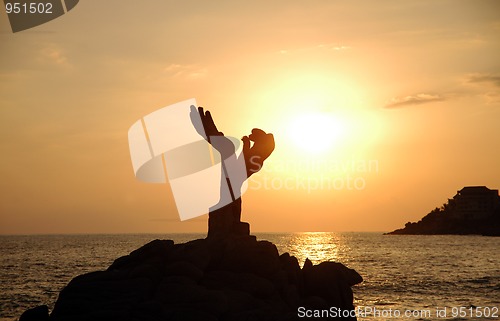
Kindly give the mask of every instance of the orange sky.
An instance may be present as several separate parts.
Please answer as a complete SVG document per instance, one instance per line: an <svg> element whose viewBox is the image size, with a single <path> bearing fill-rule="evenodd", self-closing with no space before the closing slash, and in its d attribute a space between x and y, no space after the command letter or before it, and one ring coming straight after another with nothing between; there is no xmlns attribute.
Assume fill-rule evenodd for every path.
<svg viewBox="0 0 500 321"><path fill-rule="evenodd" d="M240 138L256 126L275 134L277 147L261 173L252 178L249 191L243 196L243 220L250 222L253 231L388 231L420 218L464 186L477 184L500 189L500 59L500 3L496 1L248 1L137 2L110 1L81 1L72 11L49 23L13 35L4 11L0 15L0 233L105 233L206 231L206 216L180 223L166 185L140 183L133 175L127 143L127 129L139 118L164 106L193 97L212 112L220 129L226 134ZM329 147L314 154L293 141L301 139L291 131L291 125L310 116L329 118L336 129L330 132L307 125L302 129Z"/></svg>

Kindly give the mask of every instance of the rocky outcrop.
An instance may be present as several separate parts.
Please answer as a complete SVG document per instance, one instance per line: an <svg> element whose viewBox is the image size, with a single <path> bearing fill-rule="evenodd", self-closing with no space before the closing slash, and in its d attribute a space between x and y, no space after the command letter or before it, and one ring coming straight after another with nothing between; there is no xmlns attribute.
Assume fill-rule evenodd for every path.
<svg viewBox="0 0 500 321"><path fill-rule="evenodd" d="M398 229L385 234L388 235L472 235L495 236L500 236L500 216L497 218L482 219L478 220L464 219L451 219L436 217L431 214L430 216L426 216L417 222L410 222L406 223L404 228Z"/></svg>
<svg viewBox="0 0 500 321"><path fill-rule="evenodd" d="M175 245L172 240L155 240L123 257L118 258L107 270L89 273L74 278L61 292L50 317L46 309L38 307L35 312L27 311L20 320L86 321L91 320L206 320L241 320L296 320L298 308L315 309L327 309L337 307L343 310L354 310L351 286L363 281L361 276L355 271L335 262L324 262L314 266L308 259L301 269L296 258L285 253L280 256L275 245L267 241L259 241L253 236L232 236L234 237L201 239Z"/></svg>
<svg viewBox="0 0 500 321"><path fill-rule="evenodd" d="M393 235L419 235L454 234L461 235L470 234L494 236L500 236L500 197L497 190L492 190L484 186L470 186L460 189L454 197L440 207L433 210L417 222L410 222L406 223L404 228L398 229L386 234Z"/></svg>

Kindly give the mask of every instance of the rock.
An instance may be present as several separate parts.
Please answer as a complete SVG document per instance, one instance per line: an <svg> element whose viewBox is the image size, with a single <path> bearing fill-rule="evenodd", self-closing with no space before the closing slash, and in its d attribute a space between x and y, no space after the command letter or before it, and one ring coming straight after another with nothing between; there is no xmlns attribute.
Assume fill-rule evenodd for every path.
<svg viewBox="0 0 500 321"><path fill-rule="evenodd" d="M193 264L185 261L176 261L178 262L173 262L169 264L165 267L165 274L171 276L185 276L191 279L196 281L200 280L203 276L204 272Z"/></svg>
<svg viewBox="0 0 500 321"><path fill-rule="evenodd" d="M170 261L183 261L190 262L201 270L205 270L208 266L212 258L212 252L210 248L211 244L203 239L196 240L190 241L184 244L179 244L173 247L171 252L169 253L169 257Z"/></svg>
<svg viewBox="0 0 500 321"><path fill-rule="evenodd" d="M329 309L330 307L325 299L319 296L307 296L301 300L301 304L300 305L308 308L309 309Z"/></svg>
<svg viewBox="0 0 500 321"><path fill-rule="evenodd" d="M301 269L296 258L286 253L280 256L275 245L267 241L257 241L255 237L242 235L234 235L223 238L211 237L176 245L170 240L155 240L125 256L115 260L107 270L93 272L75 277L62 291L49 318L47 308L41 307L26 311L21 321L40 320L64 321L95 320L148 321L157 320L267 320L278 321L297 320L297 307L328 308L335 306L344 309L353 309L353 295L350 287L363 279L357 272L339 263L324 262L314 266L308 258Z"/></svg>
<svg viewBox="0 0 500 321"><path fill-rule="evenodd" d="M332 277L335 275L337 279L341 279L346 281L349 286L353 286L362 282L363 282L363 278L353 269L348 268L341 263L335 262L322 262L316 266L317 273L322 270L325 275L325 279L328 277Z"/></svg>
<svg viewBox="0 0 500 321"><path fill-rule="evenodd" d="M306 260L307 264L304 264L303 272L304 282L304 293L309 296L309 302L306 304L313 304L319 306L311 306L312 308L337 307L343 310L354 310L353 301L353 296L351 286L362 282L362 277L355 271L344 266L343 264L334 262L323 262L318 265L314 265L308 260ZM316 299L318 297L326 301L323 303ZM310 298L315 298L314 301Z"/></svg>
<svg viewBox="0 0 500 321"><path fill-rule="evenodd" d="M300 302L300 294L298 289L296 285L294 284L290 284L292 285L287 285L283 288L282 292L282 296L285 302L291 307L298 307Z"/></svg>
<svg viewBox="0 0 500 321"><path fill-rule="evenodd" d="M253 273L262 276L269 276L273 274L280 268L280 264L278 251L275 245L267 241L259 241L249 238L242 239L238 239L233 242L228 242L224 255L221 260L219 265L219 269L232 271Z"/></svg>
<svg viewBox="0 0 500 321"><path fill-rule="evenodd" d="M49 321L49 311L47 305L43 305L28 310L23 313L19 319L19 321Z"/></svg>
<svg viewBox="0 0 500 321"><path fill-rule="evenodd" d="M229 289L248 293L257 298L269 298L276 290L273 284L269 280L250 273L237 273L229 271L212 271L207 273L206 277L203 279L202 284L208 288L213 289Z"/></svg>
<svg viewBox="0 0 500 321"><path fill-rule="evenodd" d="M202 311L214 316L219 317L226 311L229 309L227 296L221 291L211 290L199 285L184 285L172 283L163 283L159 285L158 290L155 296L156 300L162 303L167 309L167 311L172 311L188 309L191 310Z"/></svg>
<svg viewBox="0 0 500 321"><path fill-rule="evenodd" d="M61 292L51 315L51 320L66 320L87 315L89 320L92 320L91 315L111 315L118 314L122 316L129 313L135 304L145 300L149 297L153 290L153 282L146 278L120 279L104 278L111 273L103 272L101 278L96 280L91 273L88 278L81 277L76 280L71 281Z"/></svg>
<svg viewBox="0 0 500 321"><path fill-rule="evenodd" d="M168 283L172 283L188 285L193 285L197 284L197 282L191 278L189 278L185 276L179 276L173 275L175 276L168 276L164 278L162 282Z"/></svg>
<svg viewBox="0 0 500 321"><path fill-rule="evenodd" d="M138 249L132 252L128 256L121 257L114 261L112 265L107 270L115 270L126 269L132 266L136 266L137 264L141 264L150 263L156 265L164 263L168 256L167 255L172 248L175 243L171 240L154 240Z"/></svg>
<svg viewBox="0 0 500 321"><path fill-rule="evenodd" d="M178 310L174 313L170 315L169 316L169 321L198 321L202 320L207 321L218 321L219 319L215 316L203 311L200 311L188 309L183 309L185 310Z"/></svg>
<svg viewBox="0 0 500 321"><path fill-rule="evenodd" d="M135 267L131 267L127 274L128 278L137 278L144 277L149 279L154 282L157 282L161 280L162 276L162 274L159 268L159 267L149 264L142 264Z"/></svg>
<svg viewBox="0 0 500 321"><path fill-rule="evenodd" d="M298 261L294 256L290 256L288 253L285 253L280 256L280 261L282 270L286 273L287 277L287 284L295 285L297 289L303 289L303 280L300 267Z"/></svg>
<svg viewBox="0 0 500 321"><path fill-rule="evenodd" d="M228 303L229 307L228 311L228 315L236 313L243 311L254 310L264 305L264 301L253 296L250 293L246 292L229 289L226 288L222 290L226 295L228 299Z"/></svg>
<svg viewBox="0 0 500 321"><path fill-rule="evenodd" d="M307 258L306 259L303 266L303 271L308 271L312 269L313 265L311 261Z"/></svg>

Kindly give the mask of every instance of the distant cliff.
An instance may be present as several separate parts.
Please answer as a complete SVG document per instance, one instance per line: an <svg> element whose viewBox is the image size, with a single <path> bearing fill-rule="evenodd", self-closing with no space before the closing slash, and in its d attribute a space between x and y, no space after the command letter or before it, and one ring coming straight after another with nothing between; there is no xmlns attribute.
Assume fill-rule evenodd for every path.
<svg viewBox="0 0 500 321"><path fill-rule="evenodd" d="M456 195L441 207L433 210L417 222L410 222L406 223L404 228L396 230L386 234L411 234L415 235L424 234L475 234L495 236L500 236L500 197L497 190L492 190L484 186L469 186L457 191Z"/></svg>

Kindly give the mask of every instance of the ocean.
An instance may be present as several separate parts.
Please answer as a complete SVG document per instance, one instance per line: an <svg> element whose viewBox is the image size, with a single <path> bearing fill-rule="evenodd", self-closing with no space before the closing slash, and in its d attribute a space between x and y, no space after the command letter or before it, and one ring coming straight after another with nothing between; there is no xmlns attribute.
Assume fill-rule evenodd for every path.
<svg viewBox="0 0 500 321"><path fill-rule="evenodd" d="M477 236L410 236L396 235L386 236L381 233L254 233L259 240L268 240L276 244L280 253L288 252L297 257L301 265L307 257L314 263L330 260L340 262L358 271L364 278L364 282L353 287L358 320L500 320L500 238ZM171 239L178 243L204 237L204 234L125 234L121 235L48 235L0 236L0 321L17 320L23 311L29 308L44 304L52 308L60 291L73 277L87 272L106 269L115 259L128 253L154 239ZM339 311L327 311L331 317Z"/></svg>

